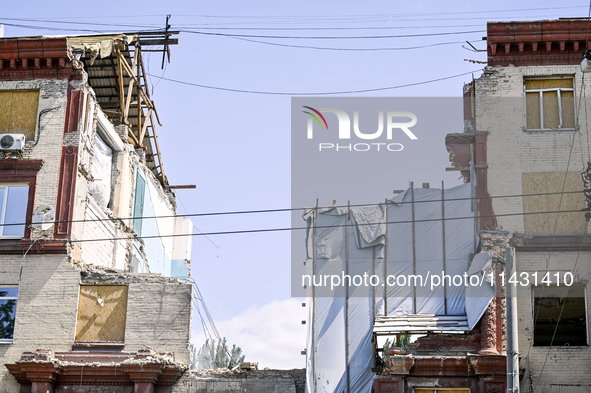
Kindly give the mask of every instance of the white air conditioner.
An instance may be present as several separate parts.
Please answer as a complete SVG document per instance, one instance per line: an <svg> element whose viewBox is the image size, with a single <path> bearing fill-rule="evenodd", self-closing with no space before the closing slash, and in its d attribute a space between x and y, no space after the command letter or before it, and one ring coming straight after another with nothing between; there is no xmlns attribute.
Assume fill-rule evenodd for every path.
<svg viewBox="0 0 591 393"><path fill-rule="evenodd" d="M0 150L23 150L25 143L25 135L21 134L0 134Z"/></svg>

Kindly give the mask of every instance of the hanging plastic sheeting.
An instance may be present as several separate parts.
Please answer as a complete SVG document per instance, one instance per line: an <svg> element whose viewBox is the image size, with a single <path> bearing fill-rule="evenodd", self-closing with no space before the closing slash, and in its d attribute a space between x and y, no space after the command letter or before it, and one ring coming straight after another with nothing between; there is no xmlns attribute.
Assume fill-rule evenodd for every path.
<svg viewBox="0 0 591 393"><path fill-rule="evenodd" d="M492 299L493 292L477 292L482 300L466 302L466 285L451 285L446 278L432 288L429 276L463 276L468 272L470 254L476 250L476 226L472 190L473 184L468 183L451 189L410 189L381 204L350 209L326 208L306 209L303 219L308 223L306 274L309 280L304 282L311 298L309 334L307 354L307 392L371 392L373 381L373 351L371 340L375 315L433 314L438 315L469 315L471 330ZM396 276L408 279L409 275L418 277L424 284L396 281ZM480 257L471 274L481 274L486 269ZM379 285L367 285L367 277L379 277Z"/></svg>
<svg viewBox="0 0 591 393"><path fill-rule="evenodd" d="M331 297L330 288L312 286L314 295L310 305L310 321L314 321L309 327L307 358L307 392L371 392L373 381L373 351L371 342L373 321L373 298L371 289L363 286L353 287L340 286L335 289L335 297ZM352 276L361 275L367 271L367 260L373 260L373 248L358 248L356 244L357 230L352 226L353 220L347 209L336 208L320 209L316 215L315 210L308 211L305 217L316 222L316 229L309 225L308 242L308 260L316 263L306 263L309 275L323 276L347 274Z"/></svg>
<svg viewBox="0 0 591 393"><path fill-rule="evenodd" d="M89 190L99 205L104 208L107 208L110 199L111 187L111 180L112 160L113 154L112 150L102 139L97 132L95 142L94 154L91 173L94 179L95 180L89 183Z"/></svg>
<svg viewBox="0 0 591 393"><path fill-rule="evenodd" d="M495 289L493 285L492 264L493 253L488 252L482 252L475 256L468 271L468 276L476 276L483 283L478 287L468 286L466 290L466 311L470 328L472 329L480 319L495 295Z"/></svg>

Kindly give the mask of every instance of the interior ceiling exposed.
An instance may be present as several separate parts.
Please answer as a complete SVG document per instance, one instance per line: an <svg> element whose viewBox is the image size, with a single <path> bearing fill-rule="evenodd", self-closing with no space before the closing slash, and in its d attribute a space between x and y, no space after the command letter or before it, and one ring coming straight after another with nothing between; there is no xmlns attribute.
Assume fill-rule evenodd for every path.
<svg viewBox="0 0 591 393"><path fill-rule="evenodd" d="M85 53L80 59L88 75L88 82L95 92L96 98L103 111L114 125L123 124L129 126L128 142L145 150L147 166L164 186L169 186L164 171L156 131L156 124L162 126L155 104L151 97L143 57L143 52L158 52L162 54L162 67L165 60L170 61L170 45L178 44L178 40L169 37L179 32L166 30L156 32L142 32L105 36L80 36L72 38L74 53Z"/></svg>

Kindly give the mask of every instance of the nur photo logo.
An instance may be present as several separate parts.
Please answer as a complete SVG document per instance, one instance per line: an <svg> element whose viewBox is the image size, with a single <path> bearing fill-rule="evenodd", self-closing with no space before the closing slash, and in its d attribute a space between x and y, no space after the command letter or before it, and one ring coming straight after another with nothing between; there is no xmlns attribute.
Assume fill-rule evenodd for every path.
<svg viewBox="0 0 591 393"><path fill-rule="evenodd" d="M383 111L377 111L378 122L377 131L369 133L361 131L359 124L360 120L359 111L353 111L353 133L356 138L364 140L374 140L383 139L384 127L386 131L385 136L385 142L360 143L333 143L325 142L319 143L319 151L325 151L329 150L340 151L371 151L369 150L399 151L403 150L403 144L390 142L396 132L402 131L410 140L418 140L417 136L409 129L417 124L417 116L411 112L391 111L387 111L385 117ZM338 140L349 140L352 138L351 125L351 117L346 111L335 108L322 108L318 110L309 106L302 106L305 110L301 111L308 116L307 121L307 139L314 139L314 127L329 131L328 123L323 113L330 113L335 114L338 122Z"/></svg>

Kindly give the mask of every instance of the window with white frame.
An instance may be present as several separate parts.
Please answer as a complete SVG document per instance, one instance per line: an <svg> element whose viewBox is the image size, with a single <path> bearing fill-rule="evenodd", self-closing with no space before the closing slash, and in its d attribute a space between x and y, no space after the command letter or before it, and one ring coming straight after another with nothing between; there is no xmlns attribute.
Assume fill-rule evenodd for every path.
<svg viewBox="0 0 591 393"><path fill-rule="evenodd" d="M524 80L525 107L526 117L526 130L546 130L575 129L576 125L574 80L573 77L554 77L550 78L528 78Z"/></svg>
<svg viewBox="0 0 591 393"><path fill-rule="evenodd" d="M574 346L588 346L587 320L586 313L586 289L584 285L574 284L570 286L541 286L533 287L533 324L534 346L561 346L565 345Z"/></svg>
<svg viewBox="0 0 591 393"><path fill-rule="evenodd" d="M28 203L29 186L24 184L0 184L0 237L24 237L26 215Z"/></svg>
<svg viewBox="0 0 591 393"><path fill-rule="evenodd" d="M4 287L0 286L0 343L9 343L13 341L14 327L18 293L18 287L6 286Z"/></svg>

